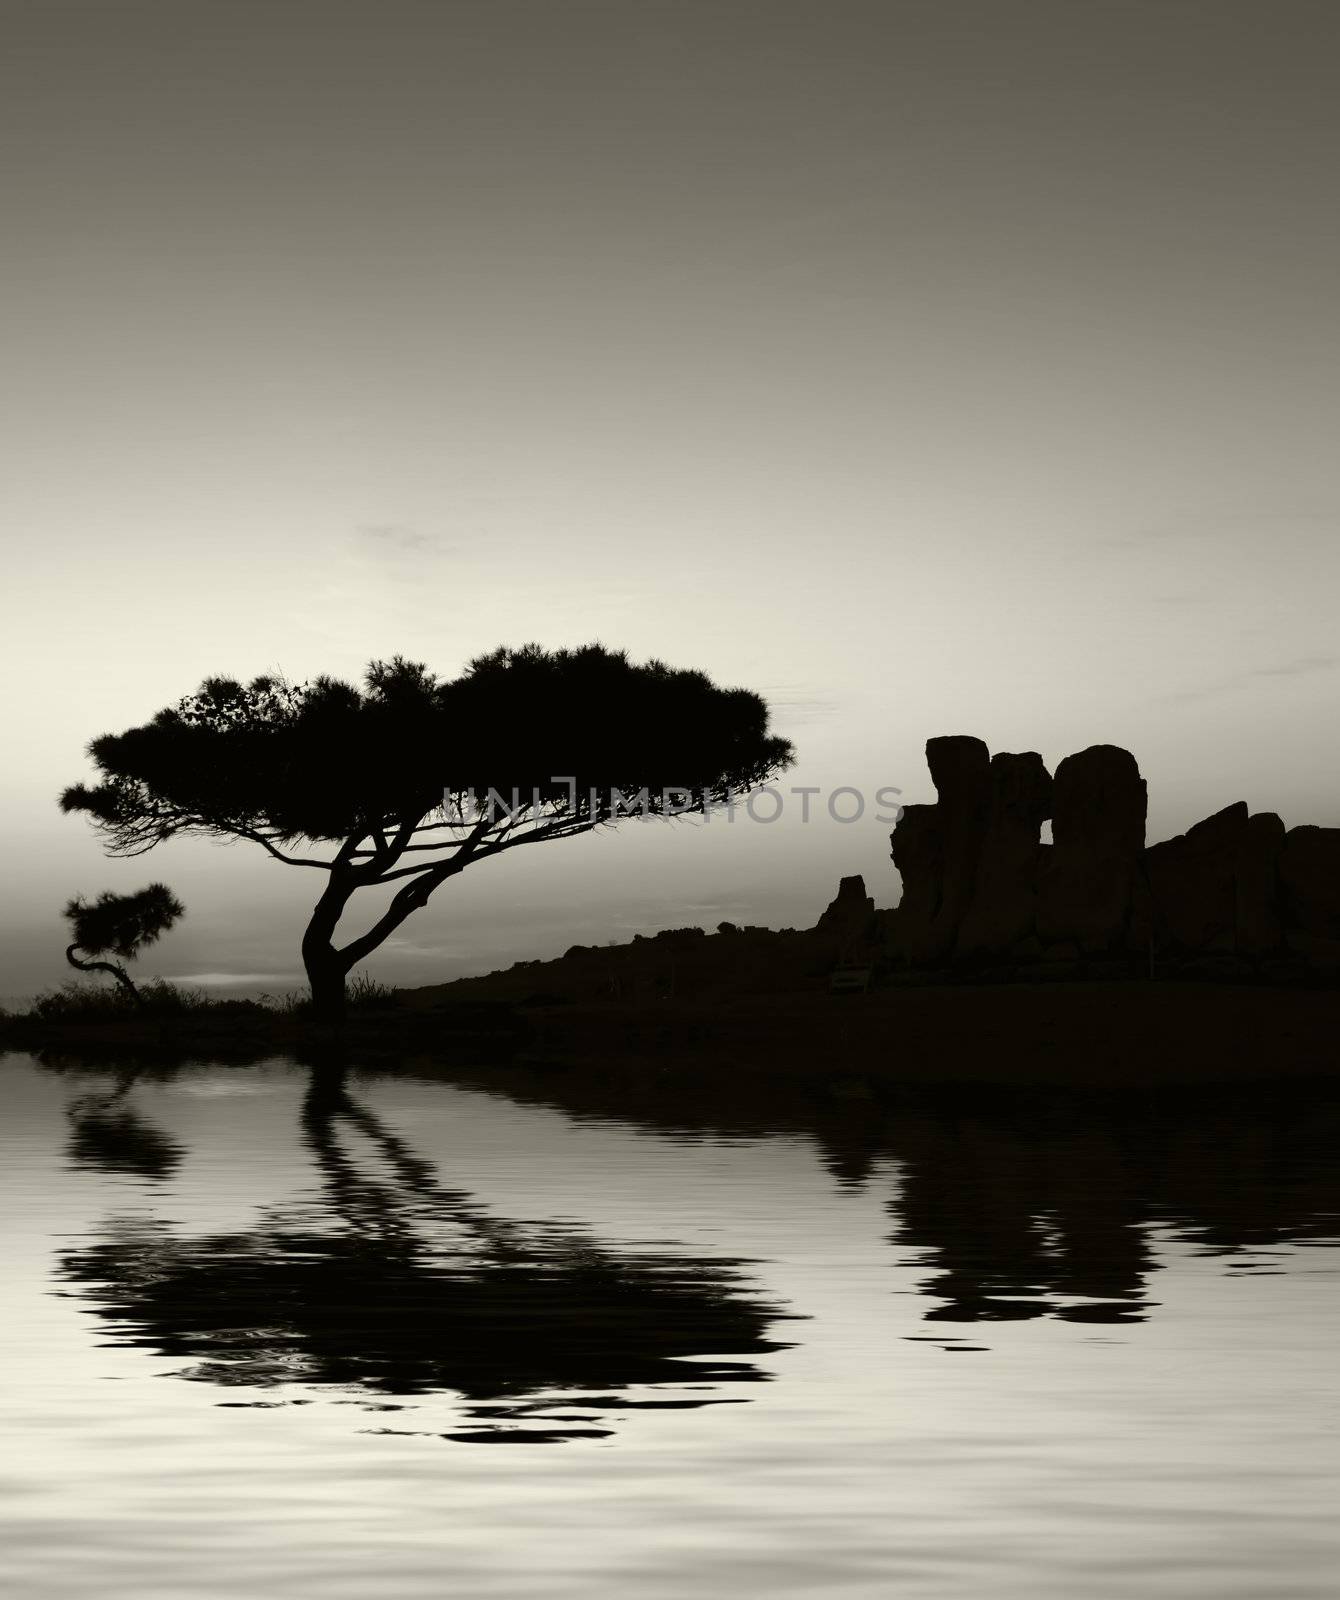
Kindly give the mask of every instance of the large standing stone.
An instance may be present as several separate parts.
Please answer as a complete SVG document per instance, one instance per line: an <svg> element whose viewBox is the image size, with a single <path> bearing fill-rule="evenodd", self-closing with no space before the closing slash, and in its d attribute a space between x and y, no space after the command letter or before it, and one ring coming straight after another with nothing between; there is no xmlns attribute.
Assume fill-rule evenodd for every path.
<svg viewBox="0 0 1340 1600"><path fill-rule="evenodd" d="M990 762L991 793L989 814L977 869L975 892L958 931L956 953L965 957L1004 954L1035 932L1038 880L1045 847L1040 842L1041 825L1052 812L1052 780L1039 753L997 753Z"/></svg>
<svg viewBox="0 0 1340 1600"><path fill-rule="evenodd" d="M940 901L933 924L933 938L939 954L953 950L959 927L975 892L977 873L991 812L990 754L983 740L968 736L949 736L931 739L926 746L927 763L938 794L937 812L943 852L943 872Z"/></svg>
<svg viewBox="0 0 1340 1600"><path fill-rule="evenodd" d="M931 803L905 806L891 837L891 857L902 881L900 901L887 918L891 948L902 958L915 963L930 959L933 949L932 927L941 901L944 862L937 807Z"/></svg>
<svg viewBox="0 0 1340 1600"><path fill-rule="evenodd" d="M1131 915L1135 888L1141 872L1147 804L1146 786L1132 754L1116 746L1097 745L1064 759L1057 768L1053 788L1053 846L1040 887L1038 929L1043 944L1072 944L1083 952L1093 954L1125 948L1131 936Z"/></svg>
<svg viewBox="0 0 1340 1600"><path fill-rule="evenodd" d="M936 806L907 806L891 838L891 855L903 879L904 891L895 925L895 946L911 961L944 959L952 951L961 921L974 892L978 862L989 819L991 798L990 755L983 741L969 736L943 736L927 741L926 760L939 798Z"/></svg>
<svg viewBox="0 0 1340 1600"><path fill-rule="evenodd" d="M1340 940L1340 829L1298 825L1287 833L1279 859L1282 906L1286 930L1291 934L1302 934L1313 939Z"/></svg>
<svg viewBox="0 0 1340 1600"><path fill-rule="evenodd" d="M1184 952L1233 952L1237 946L1237 865L1248 841L1249 821L1247 805L1240 801L1195 824L1187 833L1153 845L1145 853L1156 949Z"/></svg>
<svg viewBox="0 0 1340 1600"><path fill-rule="evenodd" d="M1166 950L1173 955L1259 957L1287 948L1311 962L1340 969L1340 829L1300 827L1287 834L1275 814L1249 815L1244 802L1228 806L1175 838L1145 849L1146 787L1132 755L1116 746L1097 745L1065 759L1051 780L1037 753L989 755L981 740L960 736L929 740L926 757L939 798L937 804L907 806L892 839L892 857L904 880L898 908L873 916L894 954L917 965L1007 955L1012 962L1041 956L1044 964L1107 953ZM819 926L832 928L849 917L870 922L864 884L846 880ZM1051 815L1054 844L1040 843L1039 826Z"/></svg>
<svg viewBox="0 0 1340 1600"><path fill-rule="evenodd" d="M816 926L816 931L834 935L843 943L861 943L871 937L875 919L874 899L866 894L863 876L859 875L843 876L840 882L837 895L822 914Z"/></svg>
<svg viewBox="0 0 1340 1600"><path fill-rule="evenodd" d="M1279 863L1286 831L1280 817L1272 813L1259 813L1250 817L1238 856L1235 876L1237 949L1244 955L1260 955L1279 948L1283 938Z"/></svg>

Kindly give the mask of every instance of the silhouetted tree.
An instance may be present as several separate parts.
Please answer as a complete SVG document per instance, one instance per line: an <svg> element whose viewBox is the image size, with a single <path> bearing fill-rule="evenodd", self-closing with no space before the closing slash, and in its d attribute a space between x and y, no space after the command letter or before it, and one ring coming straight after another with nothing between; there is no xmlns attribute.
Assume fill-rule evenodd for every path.
<svg viewBox="0 0 1340 1600"><path fill-rule="evenodd" d="M74 939L65 952L68 963L80 971L102 971L112 976L137 1005L143 1001L125 968L113 961L78 958L76 950L91 958L115 954L125 960L136 958L140 951L154 943L184 915L184 908L166 886L156 882L133 894L121 895L107 890L91 903L78 896L68 903L63 913L69 924Z"/></svg>
<svg viewBox="0 0 1340 1600"><path fill-rule="evenodd" d="M89 749L102 781L66 790L61 808L90 814L115 855L137 855L180 833L250 839L282 862L320 870L327 880L303 937L302 952L317 1015L339 1019L347 973L465 866L523 844L573 836L619 819L635 795L647 815L692 812L766 781L791 763L790 743L769 733L767 705L752 691L718 688L701 672L671 669L656 660L640 666L598 645L552 652L530 645L480 656L456 680L440 681L422 665L400 659L370 664L362 690L327 677L299 687L265 676L247 685L218 678L142 727L96 739ZM382 914L364 933L337 948L335 929L358 889L398 884ZM295 847L335 845L329 857L294 853Z"/></svg>

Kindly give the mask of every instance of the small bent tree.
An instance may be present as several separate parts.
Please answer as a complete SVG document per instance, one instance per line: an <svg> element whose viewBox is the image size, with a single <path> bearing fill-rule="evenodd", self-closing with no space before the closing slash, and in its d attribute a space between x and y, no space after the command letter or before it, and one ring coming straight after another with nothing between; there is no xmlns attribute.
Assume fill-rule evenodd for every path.
<svg viewBox="0 0 1340 1600"><path fill-rule="evenodd" d="M130 976L119 963L95 958L114 955L124 960L134 959L140 951L154 943L184 915L184 907L164 884L155 883L127 896L106 890L90 903L79 896L71 900L63 910L74 940L65 951L68 964L83 972L102 972L111 975L137 1006L144 1003Z"/></svg>
<svg viewBox="0 0 1340 1600"><path fill-rule="evenodd" d="M478 657L456 680L439 680L422 665L399 659L371 664L362 689L326 677L298 687L268 676L246 684L218 678L141 727L95 740L89 749L102 781L66 790L61 808L89 814L116 855L138 855L179 834L252 840L281 862L320 871L326 878L301 944L316 1016L331 1022L342 1017L346 976L448 880L472 864L526 844L575 836L627 816L700 812L767 781L791 764L791 745L769 732L767 705L750 690L717 688L702 672L672 669L657 661L639 665L599 645L551 652L531 644ZM360 934L337 946L339 920L358 890L395 886L379 916Z"/></svg>

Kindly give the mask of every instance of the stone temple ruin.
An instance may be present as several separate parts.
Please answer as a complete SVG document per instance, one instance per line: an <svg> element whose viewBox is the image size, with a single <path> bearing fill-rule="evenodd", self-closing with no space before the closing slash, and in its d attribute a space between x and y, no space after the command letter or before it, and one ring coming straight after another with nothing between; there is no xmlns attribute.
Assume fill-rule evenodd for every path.
<svg viewBox="0 0 1340 1600"><path fill-rule="evenodd" d="M932 738L925 749L937 803L907 806L891 838L893 860L903 880L902 901L868 926L890 960L905 967L1049 968L1157 964L1161 970L1259 971L1284 966L1340 971L1340 829L1300 826L1288 830L1272 812L1250 815L1244 802L1230 805L1173 839L1146 847L1146 786L1133 755L1117 746L1096 745L1064 759L1050 775L1038 753L996 753L972 736ZM865 900L855 880L843 905L854 915ZM1041 827L1052 823L1052 844L1042 842Z"/></svg>

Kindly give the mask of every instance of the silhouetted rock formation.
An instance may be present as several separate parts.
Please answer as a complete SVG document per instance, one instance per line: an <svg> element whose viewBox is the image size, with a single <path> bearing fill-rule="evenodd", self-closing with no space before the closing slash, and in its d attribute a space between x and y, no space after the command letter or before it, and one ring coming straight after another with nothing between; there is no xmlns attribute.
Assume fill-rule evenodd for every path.
<svg viewBox="0 0 1340 1600"><path fill-rule="evenodd" d="M1300 825L1287 833L1279 857L1281 904L1288 946L1313 963L1340 968L1340 830Z"/></svg>
<svg viewBox="0 0 1340 1600"><path fill-rule="evenodd" d="M875 927L874 899L866 894L863 878L860 874L842 877L837 895L821 915L814 931L834 936L843 944L868 942L872 937Z"/></svg>
<svg viewBox="0 0 1340 1600"><path fill-rule="evenodd" d="M1184 951L1235 952L1238 946L1238 858L1246 852L1251 825L1246 804L1240 801L1194 825L1187 833L1151 847L1146 854L1156 945ZM1272 861L1268 857L1257 863L1266 870L1258 876L1253 899L1265 890L1265 904L1252 907L1263 932L1277 896L1271 892Z"/></svg>
<svg viewBox="0 0 1340 1600"><path fill-rule="evenodd" d="M936 949L932 932L941 900L944 850L935 804L906 806L892 836L892 858L903 881L903 894L897 910L900 949L911 962L927 961L944 952Z"/></svg>
<svg viewBox="0 0 1340 1600"><path fill-rule="evenodd" d="M1292 958L1313 967L1340 967L1340 830L1300 826L1287 833L1275 814L1249 815L1245 802L1232 804L1173 839L1145 848L1146 785L1129 751L1100 744L1061 760L1052 779L1037 753L989 755L980 740L958 736L929 740L926 756L939 801L907 807L892 837L892 857L903 879L903 899L884 919L894 959L913 966L1152 961L1235 967ZM1041 824L1051 817L1053 843L1041 842Z"/></svg>
<svg viewBox="0 0 1340 1600"><path fill-rule="evenodd" d="M1132 755L1118 747L1098 744L1063 760L1056 769L1053 793L1053 843L1039 885L1038 935L1044 946L1068 943L1084 954L1098 954L1126 947L1134 893L1144 844L1147 789Z"/></svg>
<svg viewBox="0 0 1340 1600"><path fill-rule="evenodd" d="M1235 865L1235 913L1238 947L1243 954L1256 955L1277 949L1282 942L1283 928L1279 892L1279 857L1285 837L1284 823L1274 813L1261 813L1247 818L1247 826L1240 838Z"/></svg>
<svg viewBox="0 0 1340 1600"><path fill-rule="evenodd" d="M1036 923L1038 883L1047 846L1040 845L1040 826L1052 813L1053 782L1039 754L1032 752L1020 754L997 753L991 760L990 810L971 900L958 931L957 948L966 954L1013 948L1031 937Z"/></svg>
<svg viewBox="0 0 1340 1600"><path fill-rule="evenodd" d="M904 899L905 934L912 959L934 961L950 953L974 890L979 861L992 816L992 783L989 751L981 740L967 736L946 736L929 740L925 752L939 799L935 806L907 806L894 836L894 858L906 884L913 883L913 893Z"/></svg>
<svg viewBox="0 0 1340 1600"><path fill-rule="evenodd" d="M990 755L984 742L970 737L957 736L933 739L927 743L927 760L939 798L936 815L942 850L940 896L932 927L935 947L947 947L952 942L973 895L980 858L990 818L991 798Z"/></svg>

